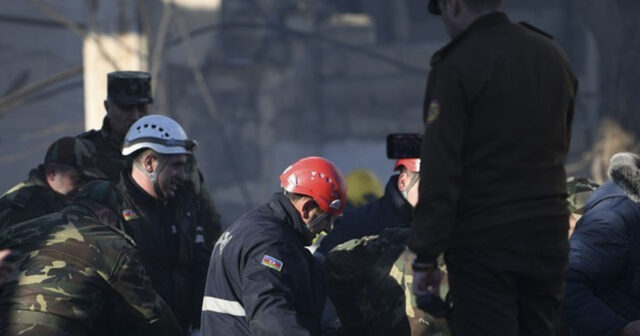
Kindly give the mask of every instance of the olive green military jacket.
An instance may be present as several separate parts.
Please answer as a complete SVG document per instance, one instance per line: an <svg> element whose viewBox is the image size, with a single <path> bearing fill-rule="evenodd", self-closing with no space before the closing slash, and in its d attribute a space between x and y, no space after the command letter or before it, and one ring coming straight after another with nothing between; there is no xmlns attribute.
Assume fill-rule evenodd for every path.
<svg viewBox="0 0 640 336"><path fill-rule="evenodd" d="M103 121L103 127L99 130L91 130L78 135L77 137L91 141L94 145L96 150L95 153L97 157L96 161L98 169L113 183L117 183L120 177L120 173L124 170L127 164L126 159L121 153L122 141L117 142L110 138L111 134L111 129L107 117L105 117Z"/></svg>
<svg viewBox="0 0 640 336"><path fill-rule="evenodd" d="M14 262L15 271L6 280L0 294L0 334L14 335L47 334L32 331L40 329L58 335L180 335L180 329L168 306L155 291L141 263L133 241L118 229L105 225L89 215L89 210L73 205L63 211L11 226L0 232L0 249L9 248L20 256Z"/></svg>
<svg viewBox="0 0 640 336"><path fill-rule="evenodd" d="M44 179L42 165L31 171L28 179L18 184L7 191L0 199L0 230L6 226L22 222L62 210L67 203L67 199L50 188Z"/></svg>

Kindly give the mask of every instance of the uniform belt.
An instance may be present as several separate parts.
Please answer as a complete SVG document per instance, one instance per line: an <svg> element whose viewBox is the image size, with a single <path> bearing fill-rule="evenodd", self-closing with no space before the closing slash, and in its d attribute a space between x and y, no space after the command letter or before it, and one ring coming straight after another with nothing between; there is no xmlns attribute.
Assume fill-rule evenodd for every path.
<svg viewBox="0 0 640 336"><path fill-rule="evenodd" d="M14 323L35 324L58 328L73 335L83 335L88 334L86 329L75 322L66 318L50 314L37 311L19 310L13 310L8 320L8 324Z"/></svg>

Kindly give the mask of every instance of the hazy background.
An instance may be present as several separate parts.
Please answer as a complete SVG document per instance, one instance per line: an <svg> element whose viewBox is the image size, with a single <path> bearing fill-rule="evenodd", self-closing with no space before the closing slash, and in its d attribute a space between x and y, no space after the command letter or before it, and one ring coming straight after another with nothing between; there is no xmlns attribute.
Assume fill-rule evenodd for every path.
<svg viewBox="0 0 640 336"><path fill-rule="evenodd" d="M278 187L277 177L286 166L304 155L323 155L336 163L346 174L357 168L371 169L385 184L394 163L385 157L385 136L391 132L422 132L422 102L431 55L449 41L439 18L427 14L427 0L86 0L5 0L0 10L0 186L2 192L26 177L28 170L40 163L49 144L62 136L79 134L88 128L100 128L103 112L102 102L106 94L106 73L115 69L152 71L156 112L168 115L180 121L189 135L200 143L197 155L208 186L218 204L226 225L250 207L265 201ZM567 53L580 81L570 156L568 162L569 173L603 180L610 155L621 150L636 150L636 138L640 127L638 83L640 79L639 24L640 2L633 0L598 2L571 0L505 0L505 10L513 21L525 21L551 34Z"/></svg>

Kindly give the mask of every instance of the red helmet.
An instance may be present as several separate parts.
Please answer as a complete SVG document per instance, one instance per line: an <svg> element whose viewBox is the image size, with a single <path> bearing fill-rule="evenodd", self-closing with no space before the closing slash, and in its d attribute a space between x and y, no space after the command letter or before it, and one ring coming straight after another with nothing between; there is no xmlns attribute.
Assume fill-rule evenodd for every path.
<svg viewBox="0 0 640 336"><path fill-rule="evenodd" d="M406 159L401 159L397 160L394 166L394 171L399 170L404 166L406 169L410 171L415 173L419 173L420 171L420 164L421 160L418 158L404 158Z"/></svg>
<svg viewBox="0 0 640 336"><path fill-rule="evenodd" d="M306 157L292 164L280 175L281 187L288 192L309 196L316 202L322 211L334 216L338 216L342 214L346 201L346 183L342 173L332 162L320 157Z"/></svg>

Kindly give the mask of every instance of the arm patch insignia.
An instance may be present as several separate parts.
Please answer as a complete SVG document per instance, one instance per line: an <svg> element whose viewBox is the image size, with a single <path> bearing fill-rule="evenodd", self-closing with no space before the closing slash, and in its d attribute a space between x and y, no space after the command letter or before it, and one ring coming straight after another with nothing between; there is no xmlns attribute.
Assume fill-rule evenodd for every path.
<svg viewBox="0 0 640 336"><path fill-rule="evenodd" d="M139 217L135 210L133 209L124 209L122 212L123 218L127 221L138 219Z"/></svg>
<svg viewBox="0 0 640 336"><path fill-rule="evenodd" d="M275 258L268 255L264 255L261 264L265 266L273 269L280 272L283 266L283 262Z"/></svg>

